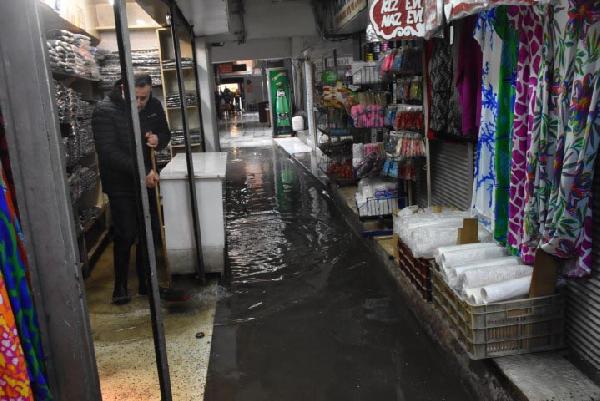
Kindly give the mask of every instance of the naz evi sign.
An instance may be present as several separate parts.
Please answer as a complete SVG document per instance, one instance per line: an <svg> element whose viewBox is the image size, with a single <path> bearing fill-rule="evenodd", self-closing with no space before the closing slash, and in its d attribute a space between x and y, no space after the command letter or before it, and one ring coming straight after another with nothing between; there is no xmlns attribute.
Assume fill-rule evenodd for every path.
<svg viewBox="0 0 600 401"><path fill-rule="evenodd" d="M370 9L370 19L377 35L386 40L415 38L424 36L424 15L423 0L374 0Z"/></svg>

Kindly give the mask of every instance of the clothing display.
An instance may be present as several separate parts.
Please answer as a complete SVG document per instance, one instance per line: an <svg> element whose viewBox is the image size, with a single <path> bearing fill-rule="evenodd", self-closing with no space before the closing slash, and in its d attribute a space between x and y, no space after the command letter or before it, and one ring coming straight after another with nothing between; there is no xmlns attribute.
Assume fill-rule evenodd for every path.
<svg viewBox="0 0 600 401"><path fill-rule="evenodd" d="M185 140L183 130L171 130L171 145L185 145ZM195 130L190 130L189 134L190 140L192 144L197 144L201 142L201 133L199 129Z"/></svg>
<svg viewBox="0 0 600 401"><path fill-rule="evenodd" d="M172 59L168 60L164 60L163 63L163 68L166 70L171 69L175 69L176 67L176 60ZM184 68L188 68L193 67L193 59L184 57L182 57L181 60L181 67Z"/></svg>
<svg viewBox="0 0 600 401"><path fill-rule="evenodd" d="M23 235L15 211L14 205L4 181L4 177L2 173L0 183L0 240L3 244L0 254L0 269L3 276L19 334L21 345L24 352L32 390L36 401L44 401L53 399L49 389L45 373L43 353L37 315L33 305L32 297L27 280L27 262L23 244Z"/></svg>
<svg viewBox="0 0 600 401"><path fill-rule="evenodd" d="M494 141L498 114L498 95L500 75L500 68L502 61L502 40L496 30L496 8L479 14L474 34L483 52L482 71L482 85L481 116L477 146L474 176L472 204L472 209L478 216L481 223L493 233L494 227L494 221L495 205L494 188L496 184L495 159L495 145Z"/></svg>
<svg viewBox="0 0 600 401"><path fill-rule="evenodd" d="M167 107L172 108L177 108L181 106L181 99L179 93L168 94L165 100ZM185 106L193 106L197 105L196 92L186 92L184 96L185 96Z"/></svg>
<svg viewBox="0 0 600 401"><path fill-rule="evenodd" d="M515 99L515 73L517 62L517 33L507 14L507 7L497 7L495 15L495 29L498 35L502 40L501 59L498 84L498 110L494 140L494 166L496 179L494 191L494 239L505 246L508 229L509 189L511 162L510 142L513 136L513 110Z"/></svg>
<svg viewBox="0 0 600 401"><path fill-rule="evenodd" d="M525 205L525 189L527 174L526 154L530 145L532 132L534 128L534 111L536 99L536 90L542 53L543 27L541 18L532 7L524 7L510 6L508 10L511 21L518 34L518 62L515 82L516 86L516 95L514 107L514 128L512 148L512 162L510 176L508 244L514 254L521 254L521 258L531 264L533 260L533 250L526 250L523 246L523 216Z"/></svg>
<svg viewBox="0 0 600 401"><path fill-rule="evenodd" d="M160 59L158 49L151 49L147 50L131 50L131 58L134 74L147 74L151 76L152 82L152 86L160 86L162 83L160 67ZM120 79L121 75L121 66L118 51L99 50L96 53L96 60L99 66L99 70L103 89L108 90L112 89L114 83Z"/></svg>
<svg viewBox="0 0 600 401"><path fill-rule="evenodd" d="M456 91L460 108L460 114L462 117L462 133L463 137L476 138L479 130L481 105L481 86L482 54L480 46L473 36L477 21L477 16L473 15L465 18L455 24L458 30L455 34L459 39L458 44L457 59L455 71L456 87Z"/></svg>
<svg viewBox="0 0 600 401"><path fill-rule="evenodd" d="M51 69L55 72L96 80L100 78L100 72L95 60L95 49L91 45L91 38L85 35L72 33L65 30L52 31L47 34L47 45Z"/></svg>

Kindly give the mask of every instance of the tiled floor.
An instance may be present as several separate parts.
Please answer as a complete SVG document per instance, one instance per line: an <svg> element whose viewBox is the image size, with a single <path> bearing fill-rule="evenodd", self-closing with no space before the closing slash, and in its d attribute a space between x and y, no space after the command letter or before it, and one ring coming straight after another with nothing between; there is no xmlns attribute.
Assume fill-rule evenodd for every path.
<svg viewBox="0 0 600 401"><path fill-rule="evenodd" d="M266 123L260 123L258 117L258 113L245 113L242 115L234 115L230 118L219 123L221 149L251 147L269 147L273 145L271 127Z"/></svg>

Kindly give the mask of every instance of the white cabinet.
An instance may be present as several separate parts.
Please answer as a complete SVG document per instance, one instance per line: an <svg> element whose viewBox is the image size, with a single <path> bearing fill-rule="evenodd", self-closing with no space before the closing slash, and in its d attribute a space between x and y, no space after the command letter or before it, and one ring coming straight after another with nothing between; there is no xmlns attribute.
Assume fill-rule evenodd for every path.
<svg viewBox="0 0 600 401"><path fill-rule="evenodd" d="M224 202L225 191L224 187L226 172L227 153L221 152L192 153L194 167L197 202L200 222L203 258L206 272L223 273L225 261L225 235ZM190 206L190 201L185 154L178 154L165 166L160 175L167 252L172 274L186 274L195 273L193 223Z"/></svg>

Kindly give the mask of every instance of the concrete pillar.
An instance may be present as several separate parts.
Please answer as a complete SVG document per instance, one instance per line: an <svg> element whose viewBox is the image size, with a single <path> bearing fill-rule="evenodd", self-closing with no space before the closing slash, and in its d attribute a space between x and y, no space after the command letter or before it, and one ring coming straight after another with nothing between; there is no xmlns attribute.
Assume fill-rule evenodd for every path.
<svg viewBox="0 0 600 401"><path fill-rule="evenodd" d="M214 94L216 90L215 77L210 52L210 45L204 37L196 37L196 47L197 65L201 97L201 102L202 122L205 135L206 152L216 152L220 151L219 133L217 119L217 107Z"/></svg>
<svg viewBox="0 0 600 401"><path fill-rule="evenodd" d="M317 140L317 130L315 118L314 107L314 89L313 66L310 60L306 58L304 62L306 95L306 109L308 124L309 134L307 139L311 142L310 145L315 149L318 143Z"/></svg>

